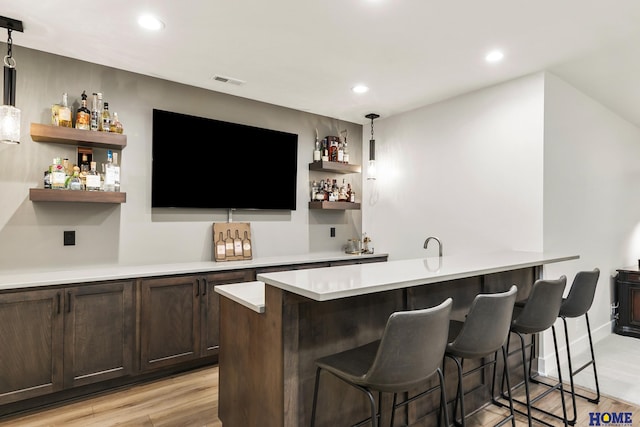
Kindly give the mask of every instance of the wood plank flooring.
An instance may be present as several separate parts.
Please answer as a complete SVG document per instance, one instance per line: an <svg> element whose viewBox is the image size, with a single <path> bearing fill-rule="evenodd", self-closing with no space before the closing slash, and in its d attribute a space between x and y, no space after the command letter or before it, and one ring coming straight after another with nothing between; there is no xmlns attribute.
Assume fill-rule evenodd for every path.
<svg viewBox="0 0 640 427"><path fill-rule="evenodd" d="M122 426L159 427L221 427L222 424L218 418L218 366L213 366L160 380L137 385L17 417L0 420L0 427L16 426L41 427L99 427ZM589 426L589 412L631 412L636 425L640 420L640 408L621 401L603 396L599 405L590 404L582 399L578 399L578 419L575 426ZM492 425L507 413L502 409L490 404L467 420L467 426L472 427ZM542 408L554 412L561 410L560 401L555 393L541 401ZM526 418L518 414L516 422L518 427L527 425ZM563 424L557 420L549 417L543 418L555 426Z"/></svg>

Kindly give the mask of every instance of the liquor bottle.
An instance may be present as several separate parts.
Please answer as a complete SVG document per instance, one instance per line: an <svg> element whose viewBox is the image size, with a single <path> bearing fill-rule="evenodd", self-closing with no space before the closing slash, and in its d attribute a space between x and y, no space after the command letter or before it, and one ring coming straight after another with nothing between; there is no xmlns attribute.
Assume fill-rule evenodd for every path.
<svg viewBox="0 0 640 427"><path fill-rule="evenodd" d="M62 94L62 100L60 104L54 104L52 107L52 124L57 126L68 127L72 127L72 115L71 110L68 106L68 96L66 92Z"/></svg>
<svg viewBox="0 0 640 427"><path fill-rule="evenodd" d="M101 121L100 130L104 132L110 132L111 114L110 116L109 106L108 102L104 102L101 118Z"/></svg>
<svg viewBox="0 0 640 427"><path fill-rule="evenodd" d="M47 189L51 189L51 168L47 169L49 170L44 171L44 188Z"/></svg>
<svg viewBox="0 0 640 427"><path fill-rule="evenodd" d="M75 128L85 130L90 130L91 124L91 112L87 106L87 96L84 90L81 95L81 106L77 109L76 116L76 121Z"/></svg>
<svg viewBox="0 0 640 427"><path fill-rule="evenodd" d="M235 237L233 241L234 245L234 255L237 256L243 256L242 241L239 236L239 230L235 230Z"/></svg>
<svg viewBox="0 0 640 427"><path fill-rule="evenodd" d="M313 155L313 161L316 162L321 160L320 142L319 141L317 136L316 135L315 145Z"/></svg>
<svg viewBox="0 0 640 427"><path fill-rule="evenodd" d="M337 161L338 151L338 143L335 137L329 137L329 161Z"/></svg>
<svg viewBox="0 0 640 427"><path fill-rule="evenodd" d="M83 189L86 189L86 177L89 171L90 166L87 154L83 152L80 168L80 178L82 182L82 185Z"/></svg>
<svg viewBox="0 0 640 427"><path fill-rule="evenodd" d="M113 112L113 117L110 124L110 132L115 133L122 134L123 132L123 126L121 122L119 120L117 112Z"/></svg>
<svg viewBox="0 0 640 427"><path fill-rule="evenodd" d="M117 153L113 153L113 164L114 172L115 176L114 191L119 192L120 190L120 167L118 163L118 153L116 152Z"/></svg>
<svg viewBox="0 0 640 427"><path fill-rule="evenodd" d="M80 170L79 166L74 166L73 170L74 168L73 174L69 181L68 188L70 190L82 190L83 188L82 182L79 176Z"/></svg>
<svg viewBox="0 0 640 427"><path fill-rule="evenodd" d="M91 113L90 122L90 130L94 131L98 131L99 127L100 119L100 113L98 105L98 94L94 92L92 95L92 100L90 112Z"/></svg>
<svg viewBox="0 0 640 427"><path fill-rule="evenodd" d="M96 168L96 161L92 161L90 164L90 169L86 176L86 190L91 191L100 191L101 185L100 176Z"/></svg>
<svg viewBox="0 0 640 427"><path fill-rule="evenodd" d="M64 158L62 162L63 167L65 174L65 188L68 188L69 182L70 180L73 175L73 167L70 163L68 158Z"/></svg>
<svg viewBox="0 0 640 427"><path fill-rule="evenodd" d="M244 238L242 241L242 253L243 257L248 258L252 257L251 250L251 241L248 237L248 233L246 230L244 233Z"/></svg>
<svg viewBox="0 0 640 427"><path fill-rule="evenodd" d="M105 169L104 188L103 186L104 191L108 191L111 192L115 191L115 174L116 174L114 165L113 164L113 155L112 150L107 150L107 164L105 165Z"/></svg>
<svg viewBox="0 0 640 427"><path fill-rule="evenodd" d="M215 244L215 251L216 255L215 258L220 260L224 260L226 257L226 248L224 239L223 234L224 233L220 232L219 237Z"/></svg>
<svg viewBox="0 0 640 427"><path fill-rule="evenodd" d="M337 161L342 163L343 161L344 163L344 149L343 142L339 142L338 144L337 153Z"/></svg>
<svg viewBox="0 0 640 427"><path fill-rule="evenodd" d="M225 253L226 257L233 257L234 255L234 245L233 238L231 235L231 231L229 228L227 231L227 237L225 240Z"/></svg>
<svg viewBox="0 0 640 427"><path fill-rule="evenodd" d="M322 141L322 161L329 161L328 142L326 138L325 137Z"/></svg>
<svg viewBox="0 0 640 427"><path fill-rule="evenodd" d="M348 164L350 160L349 155L347 139L345 136L343 146L343 162L346 164Z"/></svg>
<svg viewBox="0 0 640 427"><path fill-rule="evenodd" d="M66 175L60 158L54 158L51 171L51 189L65 189L65 185Z"/></svg>

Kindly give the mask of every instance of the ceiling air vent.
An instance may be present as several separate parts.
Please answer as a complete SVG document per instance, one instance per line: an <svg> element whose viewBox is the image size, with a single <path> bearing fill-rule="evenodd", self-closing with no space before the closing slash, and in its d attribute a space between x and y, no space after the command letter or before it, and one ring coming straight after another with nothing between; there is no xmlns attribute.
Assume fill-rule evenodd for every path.
<svg viewBox="0 0 640 427"><path fill-rule="evenodd" d="M219 75L213 75L212 80L223 83L227 83L237 85L241 85L245 83L245 81L238 79L233 78Z"/></svg>

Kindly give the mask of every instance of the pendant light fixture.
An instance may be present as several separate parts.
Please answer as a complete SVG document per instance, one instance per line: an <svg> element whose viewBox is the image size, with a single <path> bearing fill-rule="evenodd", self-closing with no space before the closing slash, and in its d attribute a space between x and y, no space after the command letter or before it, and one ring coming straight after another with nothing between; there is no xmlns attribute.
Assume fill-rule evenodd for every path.
<svg viewBox="0 0 640 427"><path fill-rule="evenodd" d="M20 110L15 107L16 81L16 62L12 55L12 39L11 34L13 30L23 32L23 26L21 21L5 17L0 16L0 27L7 28L8 34L7 46L8 50L7 54L4 58L4 82L3 103L0 107L0 141L9 144L20 144Z"/></svg>
<svg viewBox="0 0 640 427"><path fill-rule="evenodd" d="M378 114L372 113L368 113L365 117L371 119L371 138L369 142L369 161L367 171L367 180L376 180L375 157L375 148L374 129L373 120L380 117Z"/></svg>

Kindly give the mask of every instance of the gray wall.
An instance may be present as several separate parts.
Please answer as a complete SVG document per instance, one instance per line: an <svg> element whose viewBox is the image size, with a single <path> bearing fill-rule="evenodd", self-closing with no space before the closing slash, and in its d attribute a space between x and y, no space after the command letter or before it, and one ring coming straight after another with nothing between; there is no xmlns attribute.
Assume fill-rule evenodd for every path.
<svg viewBox="0 0 640 427"><path fill-rule="evenodd" d="M141 75L14 46L18 78L16 106L22 110L22 143L17 146L0 145L0 269L4 271L75 267L98 264L150 264L212 260L212 223L228 221L227 210L151 209L150 196L152 109L156 108L299 134L297 210L293 211L234 211L233 221L250 223L255 257L260 257L340 250L347 239L361 232L361 211L332 212L308 210L309 180L327 176L307 171L311 160L316 127L320 136L333 135L344 129L348 131L352 163L362 163L362 126L329 118ZM32 203L28 197L29 188L42 186L42 174L55 156L75 158L75 147L35 142L29 136L29 123L50 123L50 105L59 102L62 92L69 92L69 101L77 108L82 90L102 93L112 112L117 112L123 123L128 145L121 153L122 188L127 194L127 203L120 205L69 203ZM212 191L233 191L233 181L215 176L214 159L204 159L188 149L188 141L176 141L176 166L170 173L188 185L190 168L211 168ZM278 167L276 147L263 147L265 155L264 179L269 182L269 169ZM76 246L63 246L63 230L76 230ZM346 176L360 195L362 186L360 174ZM337 237L330 238L329 227L337 227Z"/></svg>

